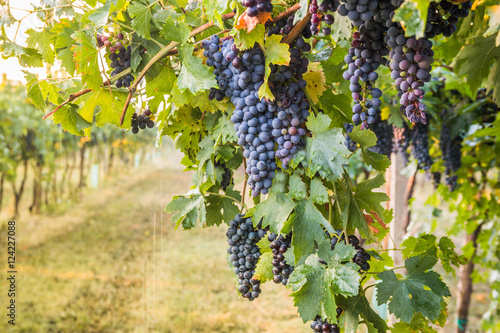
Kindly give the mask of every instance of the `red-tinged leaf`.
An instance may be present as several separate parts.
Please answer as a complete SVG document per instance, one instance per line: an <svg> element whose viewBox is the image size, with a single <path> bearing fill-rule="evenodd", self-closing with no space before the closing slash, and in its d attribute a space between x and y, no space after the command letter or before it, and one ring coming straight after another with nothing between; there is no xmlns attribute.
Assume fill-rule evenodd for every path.
<svg viewBox="0 0 500 333"><path fill-rule="evenodd" d="M248 16L247 11L247 9L238 19L238 21L234 28L239 29L237 30L246 29L248 33L249 32L250 32L260 23L265 24L267 21L271 19L271 14L267 12L258 13L257 16L253 17Z"/></svg>

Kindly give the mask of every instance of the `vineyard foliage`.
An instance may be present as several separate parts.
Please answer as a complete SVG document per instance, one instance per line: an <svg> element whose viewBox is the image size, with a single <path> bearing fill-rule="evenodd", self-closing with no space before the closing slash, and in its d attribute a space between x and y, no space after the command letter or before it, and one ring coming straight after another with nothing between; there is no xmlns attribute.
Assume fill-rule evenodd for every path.
<svg viewBox="0 0 500 333"><path fill-rule="evenodd" d="M184 155L181 162L193 175L193 185L186 194L175 196L166 208L177 227L188 229L228 224L228 264L235 271L239 294L253 301L260 293L260 284L271 280L286 285L302 319L318 332L354 332L364 324L370 332L434 332L435 325L445 326L450 291L434 268L438 263L450 274L476 252L474 260L490 270L498 267L498 168L500 120L496 103L500 98L500 8L496 0L435 2L426 0L290 2L207 0L200 1L124 0L43 1L25 14L37 16L45 25L23 31L28 37L24 45L3 28L0 43L2 58L18 57L27 81L27 96L37 109L25 120L44 124L43 131L59 131L40 120L45 115L72 135L92 137L97 127L113 125L130 135L143 135L139 130L156 125L158 143L168 135ZM445 200L458 215L451 232L482 230L476 246L468 244L460 256L450 238L423 234L389 246L402 250L406 272L395 266L382 245L394 213L387 208L388 195L377 190L385 183L384 173L391 164L387 155L396 150L404 151L410 162L437 180L442 172L445 177L428 203L436 205ZM371 306L366 293L373 286L377 293L376 300L398 319L391 328ZM0 22L6 27L16 27L25 18L13 16L8 1L1 0ZM65 74L38 80L31 68L59 63ZM2 157L2 170L24 158L22 145ZM24 130L23 122L14 122L0 141L0 148ZM484 325L494 331L498 294ZM244 184L235 184L232 175L241 166L247 174ZM401 128L401 138L392 138L392 126ZM362 169L367 177L356 177Z"/></svg>

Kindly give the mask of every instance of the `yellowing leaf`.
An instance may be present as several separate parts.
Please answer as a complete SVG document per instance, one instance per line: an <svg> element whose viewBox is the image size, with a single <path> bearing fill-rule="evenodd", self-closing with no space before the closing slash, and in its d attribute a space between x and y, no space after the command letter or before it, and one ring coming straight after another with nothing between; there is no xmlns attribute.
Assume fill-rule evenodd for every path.
<svg viewBox="0 0 500 333"><path fill-rule="evenodd" d="M270 65L272 63L276 65L288 65L290 60L289 45L281 42L281 35L274 35L267 38L264 44L263 51L265 58L265 71L264 84L260 87L259 92L259 97L274 100L274 97L268 85L268 79L271 72Z"/></svg>
<svg viewBox="0 0 500 333"><path fill-rule="evenodd" d="M315 104L319 102L319 96L321 96L326 89L326 81L325 76L322 69L319 65L319 63L313 63L315 62L309 64L308 70L303 76L304 80L306 80L307 84L306 90L311 97L312 101L311 102Z"/></svg>

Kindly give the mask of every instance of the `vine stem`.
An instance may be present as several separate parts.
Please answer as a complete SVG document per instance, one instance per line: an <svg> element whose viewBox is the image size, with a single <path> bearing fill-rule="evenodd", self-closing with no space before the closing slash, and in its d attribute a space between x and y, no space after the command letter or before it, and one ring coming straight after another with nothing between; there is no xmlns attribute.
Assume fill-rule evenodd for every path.
<svg viewBox="0 0 500 333"><path fill-rule="evenodd" d="M43 117L43 119L45 119L52 115L61 108L65 105L71 102L79 97L92 91L92 89L88 88L87 88L75 93L70 95L67 100L58 106L56 107L50 112ZM130 73L130 68L128 68L110 79L106 81L102 84L102 88L110 85L114 82Z"/></svg>
<svg viewBox="0 0 500 333"><path fill-rule="evenodd" d="M348 159L354 155L360 148L360 146L359 146L348 156L347 160Z"/></svg>
<svg viewBox="0 0 500 333"><path fill-rule="evenodd" d="M271 22L275 23L281 20L290 16L294 13L299 9L301 8L300 3L298 3L289 8L272 19Z"/></svg>
<svg viewBox="0 0 500 333"><path fill-rule="evenodd" d="M313 14L309 13L298 23L294 27L283 41L283 43L291 44L294 41L298 38L301 33L305 28L310 20L312 15Z"/></svg>
<svg viewBox="0 0 500 333"><path fill-rule="evenodd" d="M181 44L180 42L171 42L170 44L160 50L148 63L142 71L138 74L137 78L129 89L129 93L125 102L120 118L120 126L124 125L123 124L124 118L129 105L132 98L138 86L142 79L146 74L149 69L158 61L165 56L167 56L169 52ZM211 21L197 28L190 33L189 38L193 37L202 32L213 26L215 22ZM223 15L223 19L228 19L234 17L235 13L231 13Z"/></svg>

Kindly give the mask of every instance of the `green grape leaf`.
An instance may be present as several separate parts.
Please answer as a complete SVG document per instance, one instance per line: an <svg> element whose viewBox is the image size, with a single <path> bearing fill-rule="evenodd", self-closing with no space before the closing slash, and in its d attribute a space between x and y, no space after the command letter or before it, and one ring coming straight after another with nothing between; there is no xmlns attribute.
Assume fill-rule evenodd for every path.
<svg viewBox="0 0 500 333"><path fill-rule="evenodd" d="M214 195L208 195L206 198L206 214L207 212L206 226L210 227L215 225L220 226L223 222L227 224L239 213L239 207L237 206L235 201L230 198L233 198L239 202L241 200L241 196L239 192L233 190L231 185L231 187L226 188L225 195L229 197L218 196Z"/></svg>
<svg viewBox="0 0 500 333"><path fill-rule="evenodd" d="M294 20L293 23L295 24L302 20L308 13L309 4L309 0L300 0L300 5L299 9L295 12Z"/></svg>
<svg viewBox="0 0 500 333"><path fill-rule="evenodd" d="M10 8L5 0L1 0L0 3L0 25L4 26L8 26L15 23L17 21L16 20L11 13Z"/></svg>
<svg viewBox="0 0 500 333"><path fill-rule="evenodd" d="M76 32L73 36L78 44L75 44L71 49L76 52L74 58L76 67L78 72L82 74L82 80L93 90L99 90L102 84L102 79L98 64L98 51L96 47L97 43L94 37L89 36L85 31L81 30Z"/></svg>
<svg viewBox="0 0 500 333"><path fill-rule="evenodd" d="M485 37L478 37L473 39L474 42L467 43L462 48L455 59L453 67L457 70L458 75L467 77L467 83L471 88L472 92L477 90L483 82L483 78L488 77L487 83L489 89L494 89L496 96L500 97L500 76L496 76L494 75L500 73L498 65L500 61L500 48L496 46L495 35ZM493 61L497 62L493 71L491 67Z"/></svg>
<svg viewBox="0 0 500 333"><path fill-rule="evenodd" d="M294 212L290 217L289 221L287 221L287 225L291 226L293 231L292 238L292 244L294 247L294 256L298 259L311 250L316 244L320 244L326 237L322 227L326 228L331 233L335 232L333 228L314 205L310 199L300 201L296 206Z"/></svg>
<svg viewBox="0 0 500 333"><path fill-rule="evenodd" d="M261 283L263 283L273 280L274 275L272 271L273 266L272 264L273 256L272 252L267 251L269 252L262 253L262 254L259 258L258 262L255 269L254 278L260 279Z"/></svg>
<svg viewBox="0 0 500 333"><path fill-rule="evenodd" d="M152 97L148 102L149 106L151 110L157 110L161 103L165 101L165 95L170 93L172 89L174 83L176 79L175 73L173 69L168 67L161 64L156 64L147 71L145 76L146 84L146 93L148 97Z"/></svg>
<svg viewBox="0 0 500 333"><path fill-rule="evenodd" d="M101 26L106 24L108 22L108 18L111 6L111 2L107 0L104 6L91 10L85 13L81 18L81 22L86 23L93 23L97 26Z"/></svg>
<svg viewBox="0 0 500 333"><path fill-rule="evenodd" d="M366 148L374 146L377 144L377 138L374 132L370 130L363 130L361 129L361 125L356 125L358 126L353 127L352 132L349 134L350 138L361 146L361 148Z"/></svg>
<svg viewBox="0 0 500 333"><path fill-rule="evenodd" d="M276 189L274 184L273 184L266 200L263 201L250 210L250 213L253 217L254 224L262 220L262 227L264 228L268 226L270 227L271 232L281 233L284 225L295 206L295 204L288 194L284 193L278 189Z"/></svg>
<svg viewBox="0 0 500 333"><path fill-rule="evenodd" d="M343 94L334 94L331 89L327 89L319 99L323 110L332 120L331 127L343 127L343 123L350 123L352 118L351 99L347 95ZM323 65L325 69L325 73L330 67Z"/></svg>
<svg viewBox="0 0 500 333"><path fill-rule="evenodd" d="M321 179L317 177L314 177L311 182L310 189L311 193L310 196L311 200L316 203L323 204L328 202L328 192Z"/></svg>
<svg viewBox="0 0 500 333"><path fill-rule="evenodd" d="M371 190L377 189L385 183L384 175L380 173L375 177L361 182L357 185L353 196L356 204L359 209L364 210L369 214L375 213L381 220L385 222L385 216L386 218L385 210L380 203L390 200L386 193L382 192L374 192Z"/></svg>
<svg viewBox="0 0 500 333"><path fill-rule="evenodd" d="M442 237L438 244L438 250L437 254L439 258L444 270L448 273L452 273L455 278L456 272L452 265L458 267L467 263L467 258L458 254L455 250L455 245L451 239L447 237Z"/></svg>
<svg viewBox="0 0 500 333"><path fill-rule="evenodd" d="M314 135L306 138L306 144L305 148L298 151L293 158L290 165L294 168L301 164L305 170L307 175L312 178L318 172L322 178L333 182L341 176L343 172L342 164L347 164L347 157L350 153L344 145L344 137L340 128L329 129L331 120L328 116L321 114L309 116L307 125Z"/></svg>
<svg viewBox="0 0 500 333"><path fill-rule="evenodd" d="M420 313L432 321L439 319L441 308L441 304L445 298L451 295L449 290L437 272L431 271L432 267L436 264L438 258L426 256L416 256L404 261L408 274L402 278L398 278L394 271L385 271L377 275L383 282L376 284L377 292L377 300L379 305L387 303L391 299L389 306L389 311L404 322L410 323L415 313Z"/></svg>
<svg viewBox="0 0 500 333"><path fill-rule="evenodd" d="M427 18L428 9L430 2L427 0L406 0L395 12L393 20L395 22L400 22L405 29L405 36L415 36L417 39L425 37L425 29Z"/></svg>
<svg viewBox="0 0 500 333"><path fill-rule="evenodd" d="M49 29L43 29L42 31L38 32L33 29L28 29L25 33L29 36L26 41L28 48L37 49L42 56L43 60L47 63L52 64L54 61L54 52L52 48L52 43L51 39L53 35L49 31Z"/></svg>
<svg viewBox="0 0 500 333"><path fill-rule="evenodd" d="M265 71L264 84L260 88L258 93L260 98L264 98L274 100L274 96L271 91L268 84L268 79L271 72L270 65L271 63L277 65L288 65L290 60L289 45L285 43L281 43L281 35L272 35L265 40L264 47L262 48L265 58Z"/></svg>
<svg viewBox="0 0 500 333"><path fill-rule="evenodd" d="M418 237L419 238L413 237L409 237L400 245L405 248L402 251L403 258L406 259L410 257L424 254L431 250L436 250L437 248L436 240L436 236L427 234L425 234Z"/></svg>
<svg viewBox="0 0 500 333"><path fill-rule="evenodd" d="M257 244L260 250L261 255L256 266L254 277L258 279L263 283L273 280L274 275L272 271L273 265L272 266L273 254L270 248L270 243L267 237L263 237Z"/></svg>
<svg viewBox="0 0 500 333"><path fill-rule="evenodd" d="M191 32L188 26L183 22L178 20L174 21L170 15L163 26L162 34L167 40L182 43L186 42L189 38Z"/></svg>
<svg viewBox="0 0 500 333"><path fill-rule="evenodd" d="M182 66L177 82L178 89L182 92L188 89L191 93L195 94L199 91L203 91L216 86L216 82L213 74L209 71L209 67L203 64L201 58L192 55L194 47L194 45L183 44L180 48L180 54L182 58Z"/></svg>
<svg viewBox="0 0 500 333"><path fill-rule="evenodd" d="M331 27L332 30L331 37L335 42L339 42L339 40L348 40L351 38L352 32L351 22L347 16L341 16L336 10L334 14L333 12L334 19L334 23Z"/></svg>
<svg viewBox="0 0 500 333"><path fill-rule="evenodd" d="M258 24L251 32L247 33L244 29L240 30L234 28L229 34L234 37L234 42L240 50L246 50L251 48L255 46L255 44L264 45L265 27L263 24Z"/></svg>
<svg viewBox="0 0 500 333"><path fill-rule="evenodd" d="M370 130L362 130L360 125L354 127L352 131L349 135L352 140L360 145L364 161L378 171L384 171L388 168L391 163L388 157L383 155L378 154L369 150L368 148L377 145L377 138L374 132Z"/></svg>
<svg viewBox="0 0 500 333"><path fill-rule="evenodd" d="M110 92L109 88L105 87L96 91L100 92L96 98L95 106L100 106L100 110L96 114L96 124L101 127L108 123L120 127L120 117L128 94L124 92L112 91ZM132 114L136 111L130 107L127 109L122 128L130 128Z"/></svg>
<svg viewBox="0 0 500 333"><path fill-rule="evenodd" d="M382 172L384 171L390 166L391 162L389 158L387 156L379 154L367 149L362 149L362 153L363 159L366 163L367 164L371 166L376 170Z"/></svg>
<svg viewBox="0 0 500 333"><path fill-rule="evenodd" d="M25 73L25 78L27 82L27 96L30 100L32 104L33 104L38 108L42 110L46 108L45 100L42 94L37 77L33 74L27 71L23 71L24 75Z"/></svg>
<svg viewBox="0 0 500 333"><path fill-rule="evenodd" d="M383 333L388 331L389 329L385 320L378 315L378 313L373 310L368 300L365 295L361 293L355 296L345 298L343 297L339 297L339 304L346 312L346 316L353 318L359 318L359 315L366 322L370 323L376 331L373 332ZM358 331L354 328L350 332L354 333ZM346 333L348 332L346 329Z"/></svg>
<svg viewBox="0 0 500 333"><path fill-rule="evenodd" d="M295 172L296 173L293 173L289 180L289 187L290 185L289 192L290 196L294 199L300 200L306 198L308 193L306 184L303 182L299 173Z"/></svg>
<svg viewBox="0 0 500 333"><path fill-rule="evenodd" d="M336 311L337 306L334 295L331 289L333 275L331 271L324 268L318 261L319 257L314 253L308 257L303 265L297 266L291 275L288 280L288 286L292 288L293 292L291 295L302 319L305 322L312 320L319 314L324 318L331 318Z"/></svg>
<svg viewBox="0 0 500 333"><path fill-rule="evenodd" d="M134 1L130 6L128 10L133 17L131 24L132 28L136 31L138 35L147 39L150 39L151 35L150 34L150 26L152 21L152 17L151 6L142 4L140 1Z"/></svg>
<svg viewBox="0 0 500 333"><path fill-rule="evenodd" d="M230 116L223 115L218 119L217 124L213 127L212 138L217 142L227 143L230 142L236 142L238 138L235 131L234 126L230 119Z"/></svg>
<svg viewBox="0 0 500 333"><path fill-rule="evenodd" d="M91 126L91 123L85 121L77 112L78 108L75 104L68 104L57 110L53 115L53 120L55 124L60 124L64 130L69 132L74 135L80 136L84 135L83 129Z"/></svg>
<svg viewBox="0 0 500 333"><path fill-rule="evenodd" d="M359 266L351 262L342 265L341 261L349 259L354 248L345 244L344 247L335 248L332 252L331 259L326 266L319 263L319 255L313 254L306 259L304 264L297 266L289 279L288 284L292 289L292 296L300 314L304 322L314 319L316 315L320 314L323 318L327 318L332 322L336 322L336 318L332 317L336 312L337 306L334 295L353 296L358 294L360 276L358 272Z"/></svg>
<svg viewBox="0 0 500 333"><path fill-rule="evenodd" d="M206 216L205 199L198 189L194 189L185 194L187 195L174 196L172 201L165 207L165 212L174 213L171 218L172 222L176 224L175 230L182 224L183 229L187 230L195 227L198 221L204 225L206 221Z"/></svg>
<svg viewBox="0 0 500 333"><path fill-rule="evenodd" d="M220 27L224 26L223 25L222 14L223 14L227 11L230 0L203 0L203 4L204 8L210 8L210 10L205 11L204 15L206 15L208 19L215 21L213 22L218 22Z"/></svg>

